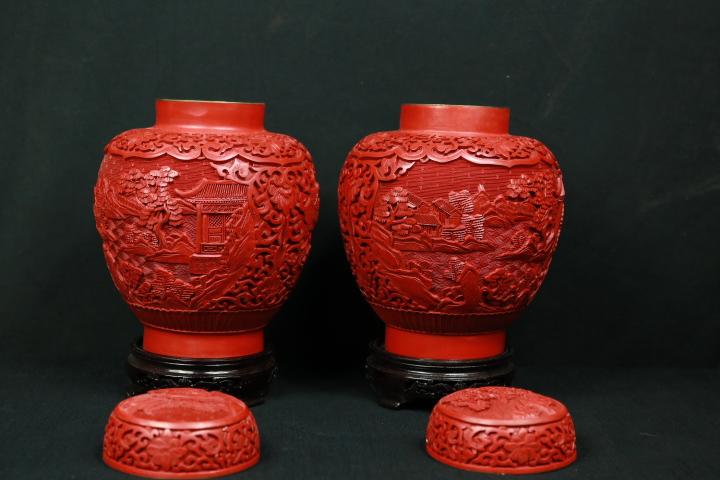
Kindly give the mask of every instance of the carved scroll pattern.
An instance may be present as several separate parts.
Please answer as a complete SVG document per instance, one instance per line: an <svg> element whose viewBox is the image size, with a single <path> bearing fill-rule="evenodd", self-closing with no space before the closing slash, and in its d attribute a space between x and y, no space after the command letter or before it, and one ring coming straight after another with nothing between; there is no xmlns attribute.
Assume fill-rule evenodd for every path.
<svg viewBox="0 0 720 480"><path fill-rule="evenodd" d="M119 420L111 415L105 431L104 440L104 455L110 460L143 470L160 473L181 473L204 472L231 468L255 460L259 454L260 442L259 435L254 419L250 416L232 425L214 429L192 430L174 430L141 426Z"/></svg>

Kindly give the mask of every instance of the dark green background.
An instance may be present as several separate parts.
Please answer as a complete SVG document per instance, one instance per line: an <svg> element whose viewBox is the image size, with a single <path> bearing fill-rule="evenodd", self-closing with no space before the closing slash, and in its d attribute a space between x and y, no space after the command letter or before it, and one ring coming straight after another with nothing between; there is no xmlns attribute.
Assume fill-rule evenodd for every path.
<svg viewBox="0 0 720 480"><path fill-rule="evenodd" d="M23 435L6 446L31 452L58 447L77 453L80 440L97 446L105 415L122 393L122 365L128 344L141 330L116 292L105 267L92 215L92 191L105 142L121 131L153 123L153 102L157 97L266 101L268 129L297 136L315 156L321 188L321 213L309 260L295 292L269 329L287 382L344 380L362 393L362 364L368 341L382 329L358 292L344 257L336 216L336 180L346 153L365 133L396 128L402 102L506 105L512 108L511 132L541 139L554 151L564 172L567 195L566 222L550 273L536 300L510 332L519 365L541 370L570 364L592 377L595 367L610 368L611 375L647 378L642 368L680 367L660 379L683 378L689 368L718 367L720 359L720 324L717 313L720 267L720 4L715 1L256 1L97 1L3 2L0 18L0 139L2 166L0 197L0 361L4 370L3 413ZM540 374L527 383L543 391L578 398L572 407L582 411L583 391L568 384L559 392ZM584 459L611 458L628 443L623 438L595 436L600 445ZM48 467L39 455L0 464L12 474L39 472ZM105 390L93 417L70 416L51 409L67 402L79 411L99 396ZM78 424L98 433L98 438L61 435ZM697 453L679 456L677 464L690 468L706 456ZM666 411L698 411L669 396ZM58 478L87 478L82 467L64 469ZM50 440L33 440L58 422L58 430ZM643 393L621 396L637 408ZM375 408L368 394L364 404L371 419ZM349 474L362 478L368 471L349 468ZM388 455L400 455L401 446L388 446ZM100 460L74 455L98 468ZM689 423L712 430L713 422ZM392 441L368 436L356 441ZM638 454L657 467L663 463ZM692 427L686 435L705 435ZM303 398L306 406L322 401ZM693 381L676 388L693 389ZM588 470L574 472L587 479ZM336 427L351 428L339 419Z"/></svg>

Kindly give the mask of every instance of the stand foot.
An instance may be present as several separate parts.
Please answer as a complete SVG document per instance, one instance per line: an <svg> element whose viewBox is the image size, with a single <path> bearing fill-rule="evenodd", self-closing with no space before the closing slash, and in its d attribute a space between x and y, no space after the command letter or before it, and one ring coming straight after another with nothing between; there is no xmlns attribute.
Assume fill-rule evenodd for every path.
<svg viewBox="0 0 720 480"><path fill-rule="evenodd" d="M511 351L507 350L502 354L495 357L475 360L441 360L419 359L397 355L387 352L382 344L374 341L371 345L371 351L366 363L366 377L377 395L379 405L395 409L411 404L432 405L445 395L466 388L494 385L510 385L514 370Z"/></svg>
<svg viewBox="0 0 720 480"><path fill-rule="evenodd" d="M276 362L272 351L268 349L258 354L242 357L207 359L172 357L151 353L142 348L142 338L131 345L131 350L127 360L126 369L131 381L127 392L130 396L161 388L190 387L222 391L240 399L250 406L262 403L268 393L269 385L277 374Z"/></svg>

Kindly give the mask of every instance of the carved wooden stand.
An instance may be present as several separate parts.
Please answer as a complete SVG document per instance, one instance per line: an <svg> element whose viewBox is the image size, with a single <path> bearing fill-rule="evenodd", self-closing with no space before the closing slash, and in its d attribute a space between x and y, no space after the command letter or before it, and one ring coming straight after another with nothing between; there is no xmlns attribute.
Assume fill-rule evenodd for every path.
<svg viewBox="0 0 720 480"><path fill-rule="evenodd" d="M199 359L173 357L154 354L142 349L142 337L130 346L132 347L125 366L132 383L128 389L128 395L135 395L159 388L190 387L221 391L239 398L250 406L263 403L270 386L278 371L273 351L267 347L263 352L254 355L233 358Z"/></svg>
<svg viewBox="0 0 720 480"><path fill-rule="evenodd" d="M378 342L372 342L371 353L367 359L366 368L366 377L378 397L378 402L383 406L390 408L399 408L411 404L433 404L446 395L459 390L472 387L509 385L512 379L514 370L511 350L507 350L499 356L476 360L439 360L419 359L396 355L389 352Z"/></svg>

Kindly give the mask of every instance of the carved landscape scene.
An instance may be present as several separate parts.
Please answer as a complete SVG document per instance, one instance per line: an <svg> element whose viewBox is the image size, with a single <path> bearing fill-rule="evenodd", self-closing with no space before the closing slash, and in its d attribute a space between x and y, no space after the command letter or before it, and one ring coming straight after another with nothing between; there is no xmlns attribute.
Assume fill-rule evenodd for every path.
<svg viewBox="0 0 720 480"><path fill-rule="evenodd" d="M369 301L384 307L417 311L466 314L494 314L520 311L535 296L546 274L562 223L564 190L555 159L546 147L536 141L522 137L451 137L390 132L382 132L363 139L354 149L341 175L340 200L341 222L349 258L358 283Z"/></svg>
<svg viewBox="0 0 720 480"><path fill-rule="evenodd" d="M552 228L542 228L546 223L555 224L552 215L560 191L554 176L519 167L516 172L500 167L483 167L465 163L473 171L469 178L462 175L462 167L455 167L452 177L433 179L436 175L451 171L440 164L415 165L401 182L383 185L379 189L373 215L375 222L372 234L376 257L395 288L438 308L489 306L502 307L512 303L527 304L539 288L539 273L548 259L555 242ZM499 170L498 181L481 183L472 180L489 176L479 175L482 168Z"/></svg>
<svg viewBox="0 0 720 480"><path fill-rule="evenodd" d="M213 162L199 160L181 161L166 157L132 160L115 155L105 155L96 187L95 212L106 258L116 286L131 305L176 310L238 310L271 308L282 303L294 284L309 251L310 234L316 218L317 186L309 159L282 167L248 160L237 156Z"/></svg>

